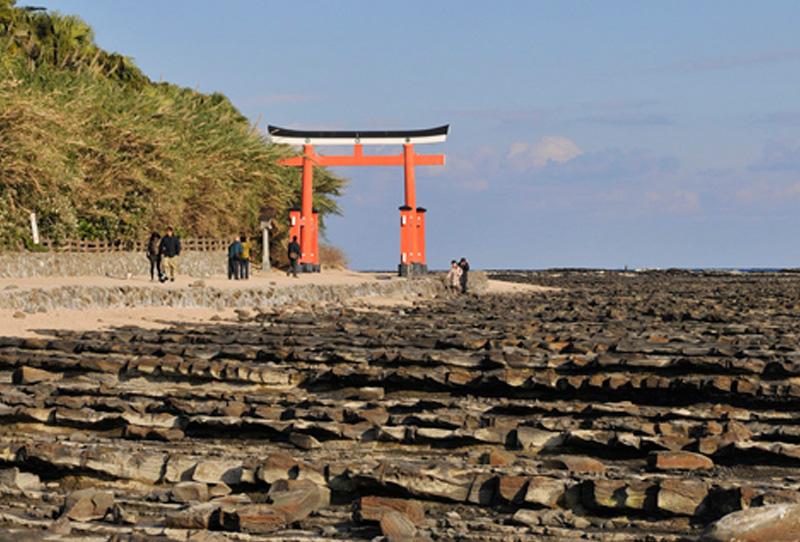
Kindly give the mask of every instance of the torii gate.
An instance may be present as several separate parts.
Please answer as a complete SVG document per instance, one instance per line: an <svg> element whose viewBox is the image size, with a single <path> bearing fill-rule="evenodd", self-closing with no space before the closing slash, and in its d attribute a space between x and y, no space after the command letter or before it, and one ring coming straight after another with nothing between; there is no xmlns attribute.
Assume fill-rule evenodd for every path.
<svg viewBox="0 0 800 542"><path fill-rule="evenodd" d="M318 214L313 209L313 166L405 166L405 203L400 208L400 263L398 269L401 276L427 272L425 245L425 208L417 207L416 199L414 167L444 165L446 157L442 154L428 155L415 154L414 144L440 143L446 140L449 124L432 129L397 131L312 131L287 129L268 125L268 132L272 142L303 146L303 155L281 160L279 164L303 168L302 181L302 208L290 210L290 237L297 236L301 249L300 267L304 271L320 271L318 244ZM353 155L321 156L314 151L314 145L354 145ZM396 155L364 155L363 145L389 145L403 144L403 153Z"/></svg>

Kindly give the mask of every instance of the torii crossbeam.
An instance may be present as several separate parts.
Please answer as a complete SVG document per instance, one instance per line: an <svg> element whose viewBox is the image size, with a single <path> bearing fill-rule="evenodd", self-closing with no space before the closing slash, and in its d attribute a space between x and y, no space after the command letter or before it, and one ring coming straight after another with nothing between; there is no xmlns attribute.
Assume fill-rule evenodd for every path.
<svg viewBox="0 0 800 542"><path fill-rule="evenodd" d="M313 209L313 166L405 166L405 203L400 208L400 257L399 272L402 276L427 272L425 245L425 208L417 207L414 166L441 166L445 164L444 154L425 155L415 154L414 144L440 143L446 141L449 125L430 129L399 131L312 131L287 129L268 125L268 132L272 142L303 146L303 155L281 160L279 164L303 168L301 208L290 211L290 236L298 236L301 249L300 267L305 271L319 271L318 230L318 214ZM396 155L364 155L363 145L387 145L403 144L403 153ZM322 156L315 152L314 145L353 145L353 155Z"/></svg>

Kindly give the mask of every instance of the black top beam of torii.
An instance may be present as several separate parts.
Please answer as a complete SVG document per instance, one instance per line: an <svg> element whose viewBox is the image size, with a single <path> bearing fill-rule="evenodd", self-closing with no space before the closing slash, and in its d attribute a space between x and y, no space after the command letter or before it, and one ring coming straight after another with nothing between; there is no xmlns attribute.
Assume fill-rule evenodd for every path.
<svg viewBox="0 0 800 542"><path fill-rule="evenodd" d="M347 131L335 130L331 131L321 130L302 130L290 129L269 125L268 130L271 142L295 145L307 145L311 144L328 145L350 145L354 144L371 145L439 143L445 141L449 130L449 124L433 128L414 130L363 130Z"/></svg>

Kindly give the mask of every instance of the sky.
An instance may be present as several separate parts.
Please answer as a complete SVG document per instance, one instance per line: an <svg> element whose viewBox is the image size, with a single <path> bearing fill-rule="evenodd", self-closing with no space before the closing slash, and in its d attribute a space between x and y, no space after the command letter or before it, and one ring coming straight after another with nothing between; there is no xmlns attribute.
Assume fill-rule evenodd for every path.
<svg viewBox="0 0 800 542"><path fill-rule="evenodd" d="M417 147L417 152L446 153L446 167L417 167L417 202L427 209L428 264L441 269L453 258L467 257L475 268L630 267L799 267L800 261L800 5L797 1L514 1L390 1L126 0L19 0L19 5L36 5L82 17L94 27L99 45L133 58L148 76L208 92L223 92L255 123L310 129L414 129L450 124L447 143ZM399 212L403 199L403 170L385 168L337 168L350 181L340 202L343 214L328 221L327 242L344 249L355 269L392 269L399 263ZM340 147L319 149L322 153L347 151Z"/></svg>

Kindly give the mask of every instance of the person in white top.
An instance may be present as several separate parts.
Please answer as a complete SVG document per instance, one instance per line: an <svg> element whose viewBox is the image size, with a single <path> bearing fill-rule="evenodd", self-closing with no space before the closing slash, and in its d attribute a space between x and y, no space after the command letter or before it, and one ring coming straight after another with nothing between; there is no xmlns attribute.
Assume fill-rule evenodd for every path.
<svg viewBox="0 0 800 542"><path fill-rule="evenodd" d="M456 261L452 259L450 268L447 275L447 286L455 292L461 291L461 278L463 271Z"/></svg>

